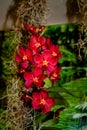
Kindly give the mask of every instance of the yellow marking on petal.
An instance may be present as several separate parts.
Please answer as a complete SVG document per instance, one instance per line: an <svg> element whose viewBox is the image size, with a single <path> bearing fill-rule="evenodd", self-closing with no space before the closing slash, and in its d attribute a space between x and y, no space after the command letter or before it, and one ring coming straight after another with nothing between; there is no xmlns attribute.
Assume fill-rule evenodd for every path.
<svg viewBox="0 0 87 130"><path fill-rule="evenodd" d="M42 45L38 42L35 44L36 48L40 47Z"/></svg>
<svg viewBox="0 0 87 130"><path fill-rule="evenodd" d="M43 99L41 99L40 104L45 105L46 101Z"/></svg>
<svg viewBox="0 0 87 130"><path fill-rule="evenodd" d="M25 54L22 59L25 60L27 60L27 56Z"/></svg>
<svg viewBox="0 0 87 130"><path fill-rule="evenodd" d="M52 56L57 56L57 54L58 53L54 52L53 51Z"/></svg>
<svg viewBox="0 0 87 130"><path fill-rule="evenodd" d="M43 66L48 66L48 61L46 60L43 61Z"/></svg>
<svg viewBox="0 0 87 130"><path fill-rule="evenodd" d="M57 75L56 73L55 73L53 73L53 77L55 77L56 79Z"/></svg>
<svg viewBox="0 0 87 130"><path fill-rule="evenodd" d="M39 82L37 77L36 77L32 79L34 80L33 81L36 83L38 83Z"/></svg>

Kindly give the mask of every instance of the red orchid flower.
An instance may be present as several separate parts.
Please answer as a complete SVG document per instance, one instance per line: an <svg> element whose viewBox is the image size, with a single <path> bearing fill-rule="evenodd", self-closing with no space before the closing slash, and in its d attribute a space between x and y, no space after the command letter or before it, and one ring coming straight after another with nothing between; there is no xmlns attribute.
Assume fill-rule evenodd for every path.
<svg viewBox="0 0 87 130"><path fill-rule="evenodd" d="M49 97L48 93L44 90L39 91L41 92L33 92L32 97L32 108L35 110L40 110L43 112L41 113L46 113L51 111L51 107L55 104L55 100L53 98Z"/></svg>
<svg viewBox="0 0 87 130"><path fill-rule="evenodd" d="M54 55L55 59L56 57L58 61L60 59L62 55L61 55L59 46L57 45L51 45L50 47L50 51L53 57Z"/></svg>
<svg viewBox="0 0 87 130"><path fill-rule="evenodd" d="M36 33L36 28L33 26L29 26L28 24L24 24L24 28L28 31L33 32L31 33Z"/></svg>
<svg viewBox="0 0 87 130"><path fill-rule="evenodd" d="M44 79L47 77L42 73L42 69L40 68L36 68L32 71L34 72L26 72L24 75L25 83L25 87L29 89L33 87L33 85L36 85L36 87L43 87L44 83Z"/></svg>
<svg viewBox="0 0 87 130"><path fill-rule="evenodd" d="M61 67L57 66L56 66L52 72L50 73L49 77L52 82L56 82L60 79L60 75Z"/></svg>
<svg viewBox="0 0 87 130"><path fill-rule="evenodd" d="M42 54L36 54L34 57L34 61L36 66L42 68L43 66L43 68L48 74L53 71L54 67L57 63L57 61L51 54L49 50L45 50Z"/></svg>
<svg viewBox="0 0 87 130"><path fill-rule="evenodd" d="M30 49L26 48L23 46L19 46L18 51L18 53L15 58L17 60L15 61L21 64L19 65L23 68L27 68L29 64L29 61L32 61L32 51L31 53Z"/></svg>
<svg viewBox="0 0 87 130"><path fill-rule="evenodd" d="M33 50L33 54L35 54L39 51L41 50L42 46L44 46L46 42L46 38L44 36L32 35L28 44L28 47L31 48L32 52Z"/></svg>

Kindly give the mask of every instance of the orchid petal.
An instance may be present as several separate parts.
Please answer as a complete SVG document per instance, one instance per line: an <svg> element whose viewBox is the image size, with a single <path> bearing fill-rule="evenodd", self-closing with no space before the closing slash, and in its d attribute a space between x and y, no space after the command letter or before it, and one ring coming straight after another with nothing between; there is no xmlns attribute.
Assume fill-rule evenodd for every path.
<svg viewBox="0 0 87 130"><path fill-rule="evenodd" d="M15 58L16 62L20 62L19 63L22 61L21 57L17 54Z"/></svg>
<svg viewBox="0 0 87 130"><path fill-rule="evenodd" d="M25 54L25 48L23 46L19 46L18 51L18 53L22 58Z"/></svg>
<svg viewBox="0 0 87 130"><path fill-rule="evenodd" d="M27 68L29 64L29 62L28 61L25 61L21 62L20 66L23 68Z"/></svg>

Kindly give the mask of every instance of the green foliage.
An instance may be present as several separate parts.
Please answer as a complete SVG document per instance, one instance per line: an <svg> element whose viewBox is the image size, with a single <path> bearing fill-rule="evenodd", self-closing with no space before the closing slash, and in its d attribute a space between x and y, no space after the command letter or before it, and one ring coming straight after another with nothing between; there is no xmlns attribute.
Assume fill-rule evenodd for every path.
<svg viewBox="0 0 87 130"><path fill-rule="evenodd" d="M6 124L6 120L4 119L6 119L6 115L7 111L2 109L0 109L0 130L3 130L5 128Z"/></svg>
<svg viewBox="0 0 87 130"><path fill-rule="evenodd" d="M75 111L74 107L70 107L66 109L65 109L61 112L59 117L58 128L61 128L61 130L77 130L78 126L78 121L74 120L72 116L73 116L73 114Z"/></svg>
<svg viewBox="0 0 87 130"><path fill-rule="evenodd" d="M4 36L5 34L5 38L2 44L1 56L2 64L2 76L13 76L11 75L15 74L15 69L14 56L16 49L18 45L17 44L17 40L15 36L16 36L14 31L7 31L9 32L5 32Z"/></svg>
<svg viewBox="0 0 87 130"><path fill-rule="evenodd" d="M53 106L51 110L54 112L55 112L60 109L66 107L63 105L57 105Z"/></svg>
<svg viewBox="0 0 87 130"><path fill-rule="evenodd" d="M44 88L47 88L52 87L52 83L49 78L47 78L43 81L45 82Z"/></svg>
<svg viewBox="0 0 87 130"><path fill-rule="evenodd" d="M51 37L52 40L54 44L58 44L57 43L60 45L60 49L62 53L62 57L59 63L61 67L62 65L61 78L57 83L55 83L53 88L48 88L48 90L52 96L56 99L57 104L54 106L53 110L56 111L57 107L62 107L60 106L64 105L65 109L60 113L58 125L56 128L60 128L62 130L77 130L79 124L78 120L73 119L73 113L75 113L76 112L75 107L78 104L83 102L84 101L84 97L87 92L87 80L86 76L87 72L87 55L83 55L83 59L81 60L78 59L78 50L77 46L78 38L78 26L76 25L69 24L67 25L59 25L49 26L46 31L47 31L45 35ZM56 105L59 104L59 106ZM82 112L81 115L82 117ZM54 88L55 86L55 90Z"/></svg>
<svg viewBox="0 0 87 130"><path fill-rule="evenodd" d="M84 101L84 97L87 91L87 78L85 77L83 78L77 79L70 82L64 84L63 87L67 89L71 94L72 92L72 96L69 97L68 95L66 96L65 94L64 97L66 97L69 103L73 105L79 104L80 103Z"/></svg>
<svg viewBox="0 0 87 130"><path fill-rule="evenodd" d="M67 50L65 46L61 46L60 50L62 53L62 57L59 62L59 63L64 64L64 62L70 62L72 65L72 63L76 63L76 54L75 54L71 52L69 51L71 50Z"/></svg>
<svg viewBox="0 0 87 130"><path fill-rule="evenodd" d="M47 121L42 124L43 128L42 126L42 130L44 129L45 130L49 129L53 130L57 130L58 129L59 130L57 126L56 127L57 119L51 119Z"/></svg>
<svg viewBox="0 0 87 130"><path fill-rule="evenodd" d="M2 69L1 70L0 76L1 74L0 81L0 106L3 110L4 111L0 113L0 130L4 130L6 129L11 130L12 124L6 122L11 122L7 120L8 116L8 113L9 109L7 109L8 98L10 94L10 100L12 101L11 99L12 97L9 88L10 85L10 89L11 88L13 84L12 83L12 78L16 79L14 78L18 76L16 74L17 70L16 72L16 66L14 60L16 49L18 46L18 44L15 31L7 31L3 33L4 37L1 44L2 45L1 48L1 56L0 58L1 62L0 64Z"/></svg>

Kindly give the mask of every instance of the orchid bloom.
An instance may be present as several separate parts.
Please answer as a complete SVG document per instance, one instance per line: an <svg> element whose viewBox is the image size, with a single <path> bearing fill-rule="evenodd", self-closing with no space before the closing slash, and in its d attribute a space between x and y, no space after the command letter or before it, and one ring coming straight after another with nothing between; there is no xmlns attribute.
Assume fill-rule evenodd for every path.
<svg viewBox="0 0 87 130"><path fill-rule="evenodd" d="M32 52L33 50L33 55L34 55L39 51L40 51L43 46L44 46L46 42L46 38L44 36L32 35L28 44L28 47L31 48Z"/></svg>
<svg viewBox="0 0 87 130"><path fill-rule="evenodd" d="M32 97L32 108L35 110L40 110L43 112L41 113L46 113L51 111L51 107L55 104L55 100L53 98L49 97L48 93L44 90L39 91L41 92L33 92Z"/></svg>
<svg viewBox="0 0 87 130"><path fill-rule="evenodd" d="M58 61L60 59L62 55L61 55L59 46L57 45L51 45L50 48L51 55L56 58L57 58Z"/></svg>
<svg viewBox="0 0 87 130"><path fill-rule="evenodd" d="M18 55L17 53L15 60L16 58L16 62L20 63L20 66L23 68L27 68L29 64L29 60L31 63L32 59L32 53L30 49L26 48L23 46L19 46L18 51Z"/></svg>
<svg viewBox="0 0 87 130"><path fill-rule="evenodd" d="M42 69L40 68L36 68L31 72L26 72L24 75L25 83L25 87L29 89L33 87L33 85L36 85L36 87L43 87L44 83L45 76L42 72Z"/></svg>
<svg viewBox="0 0 87 130"><path fill-rule="evenodd" d="M35 55L34 60L35 63L37 67L43 68L47 73L49 73L53 70L55 65L57 64L57 60L52 56L49 50L45 50L42 54L39 54Z"/></svg>
<svg viewBox="0 0 87 130"><path fill-rule="evenodd" d="M52 72L50 73L49 77L52 82L56 82L60 79L60 75L61 67L57 66L56 66Z"/></svg>

